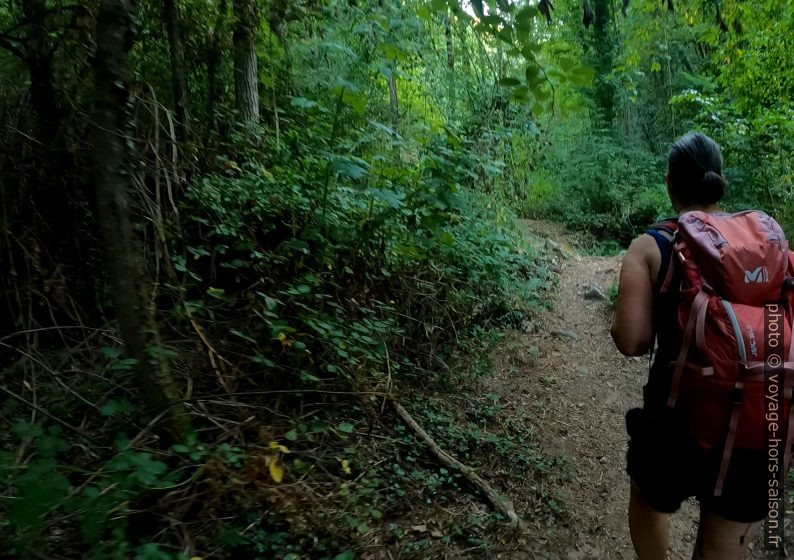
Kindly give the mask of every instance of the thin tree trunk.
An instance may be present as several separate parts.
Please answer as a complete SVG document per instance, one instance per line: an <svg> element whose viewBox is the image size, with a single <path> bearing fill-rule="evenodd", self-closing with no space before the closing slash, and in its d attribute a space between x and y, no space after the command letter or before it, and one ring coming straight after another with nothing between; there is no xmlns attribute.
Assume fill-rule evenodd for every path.
<svg viewBox="0 0 794 560"><path fill-rule="evenodd" d="M172 80L173 99L177 124L176 132L178 140L184 140L187 135L187 85L184 52L180 29L180 18L178 0L163 0L165 23L169 43Z"/></svg>
<svg viewBox="0 0 794 560"><path fill-rule="evenodd" d="M447 59L447 67L451 70L453 70L455 61L454 53L453 38L451 26L450 17L448 13L444 13L442 16L445 32L446 49Z"/></svg>
<svg viewBox="0 0 794 560"><path fill-rule="evenodd" d="M396 80L393 69L389 74L388 78L388 82L390 98L390 104L392 126L396 132L399 125L399 112L398 97Z"/></svg>
<svg viewBox="0 0 794 560"><path fill-rule="evenodd" d="M258 70L257 66L256 35L259 28L259 14L254 0L234 0L233 5L235 17L235 23L233 36L234 44L234 63L236 106L239 113L240 120L245 123L258 122L259 115Z"/></svg>
<svg viewBox="0 0 794 560"><path fill-rule="evenodd" d="M615 89L609 81L608 76L612 69L613 51L613 39L610 35L609 27L611 4L609 0L594 0L594 45L598 60L597 69L598 74L595 87L595 97L597 105L601 108L603 117L606 124L611 124L614 119L614 109Z"/></svg>
<svg viewBox="0 0 794 560"><path fill-rule="evenodd" d="M399 109L396 79L393 68L391 68L388 77L388 83L390 99L390 108L392 129L397 133L399 129ZM395 158L398 159L400 155L400 144L397 142L393 142L393 153Z"/></svg>
<svg viewBox="0 0 794 560"><path fill-rule="evenodd" d="M208 93L207 112L208 122L212 123L213 130L217 129L217 119L216 110L221 98L222 87L218 76L221 60L223 37L228 6L227 0L219 0L218 7L218 12L215 25L212 34L209 50L207 54L208 82Z"/></svg>
<svg viewBox="0 0 794 560"><path fill-rule="evenodd" d="M455 80L456 76L454 71L455 59L453 37L451 23L451 18L448 11L441 14L442 21L444 26L445 36L448 75L447 76L447 92L448 110L450 116L455 115L455 91L456 93Z"/></svg>
<svg viewBox="0 0 794 560"><path fill-rule="evenodd" d="M132 30L133 12L131 0L101 0L97 20L95 69L94 156L98 216L105 242L106 258L111 274L111 289L122 338L128 355L137 361L134 371L136 383L142 395L145 405L154 413L169 410L171 415L170 429L179 431L180 407L171 405L179 400L179 395L165 359L150 355L148 349L153 325L146 325L147 311L144 307L142 295L144 284L140 256L136 250L138 243L133 232L129 208L128 135L130 127L128 84L132 76L129 55L133 40Z"/></svg>
<svg viewBox="0 0 794 560"><path fill-rule="evenodd" d="M26 46L27 56L24 62L28 69L31 81L30 94L31 103L37 114L39 122L38 139L42 144L48 147L54 146L59 137L60 121L60 114L56 103L57 98L52 69L52 54L49 42L49 34L45 26L46 4L44 0L27 0L22 3L24 18L30 22L30 34Z"/></svg>

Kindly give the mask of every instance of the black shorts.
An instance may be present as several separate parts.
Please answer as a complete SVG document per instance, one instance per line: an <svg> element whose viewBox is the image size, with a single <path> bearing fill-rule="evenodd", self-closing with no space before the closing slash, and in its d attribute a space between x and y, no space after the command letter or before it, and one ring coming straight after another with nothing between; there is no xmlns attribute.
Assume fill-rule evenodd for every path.
<svg viewBox="0 0 794 560"><path fill-rule="evenodd" d="M766 457L763 451L739 449L733 449L721 497L713 497L724 447L718 446L710 450L704 450L687 434L685 426L670 413L665 416L651 414L644 409L636 408L626 413L626 427L630 438L627 456L627 472L645 500L654 510L664 513L673 513L679 509L684 500L694 496L705 510L732 521L747 523L757 522L765 517L768 507L767 493L768 485L768 474Z"/></svg>

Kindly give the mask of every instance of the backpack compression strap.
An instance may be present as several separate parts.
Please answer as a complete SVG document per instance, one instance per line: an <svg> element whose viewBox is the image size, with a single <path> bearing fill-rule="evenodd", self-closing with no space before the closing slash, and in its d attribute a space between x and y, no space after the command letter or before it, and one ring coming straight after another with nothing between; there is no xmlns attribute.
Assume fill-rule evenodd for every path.
<svg viewBox="0 0 794 560"><path fill-rule="evenodd" d="M674 408L676 403L681 379L692 339L696 336L696 325L704 321L706 311L709 297L707 292L701 289L695 297L692 304L687 322L684 331L680 351L676 360L672 378L670 391L667 404L670 408Z"/></svg>

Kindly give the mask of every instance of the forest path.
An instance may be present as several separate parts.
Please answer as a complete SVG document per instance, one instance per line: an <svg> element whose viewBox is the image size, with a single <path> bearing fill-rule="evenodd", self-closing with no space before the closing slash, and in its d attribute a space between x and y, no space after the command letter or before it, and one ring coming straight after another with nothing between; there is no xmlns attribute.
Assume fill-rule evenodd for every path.
<svg viewBox="0 0 794 560"><path fill-rule="evenodd" d="M618 353L610 337L611 310L607 301L585 299L585 291L596 286L605 296L618 277L621 257L582 256L575 252L575 238L558 225L545 222L525 222L530 243L552 238L559 275L554 306L504 344L494 357L494 375L486 381L490 389L499 394L510 407L526 411L533 420L533 447L550 456L566 458L571 476L544 490L563 505L567 523L553 527L535 526L528 546L531 558L629 560L634 557L627 524L629 481L624 469L627 444L624 417L626 410L641 404L642 387L648 374L648 358L626 358ZM696 503L692 498L672 517L671 560L690 559L696 534L698 513ZM513 496L520 511L531 510L518 494ZM762 546L752 546L751 558L763 558Z"/></svg>

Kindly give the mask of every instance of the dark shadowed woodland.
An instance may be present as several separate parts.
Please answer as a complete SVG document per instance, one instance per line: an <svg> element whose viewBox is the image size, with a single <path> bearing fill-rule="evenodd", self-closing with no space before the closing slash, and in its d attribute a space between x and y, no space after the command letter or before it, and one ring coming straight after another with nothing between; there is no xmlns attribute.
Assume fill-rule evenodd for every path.
<svg viewBox="0 0 794 560"><path fill-rule="evenodd" d="M707 133L723 146L728 209L764 208L794 237L794 3L775 0L0 0L0 559L183 559L632 558L619 501L624 499L622 413L639 397L646 363L618 357L606 333L621 250L651 223L673 213L662 181L670 141L691 129Z"/></svg>

